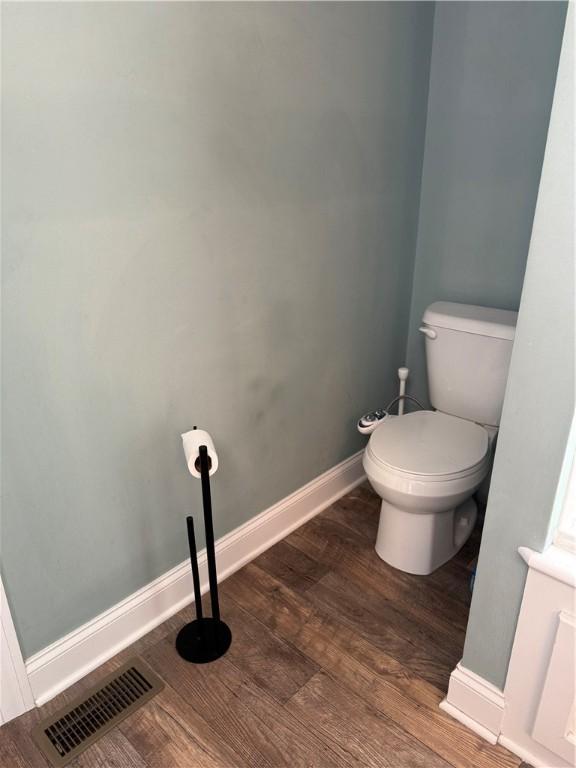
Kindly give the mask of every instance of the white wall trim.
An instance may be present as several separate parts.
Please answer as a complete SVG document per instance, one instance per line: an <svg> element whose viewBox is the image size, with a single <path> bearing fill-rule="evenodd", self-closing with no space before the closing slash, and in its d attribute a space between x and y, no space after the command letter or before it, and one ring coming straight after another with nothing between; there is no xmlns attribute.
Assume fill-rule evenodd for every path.
<svg viewBox="0 0 576 768"><path fill-rule="evenodd" d="M505 705L504 693L498 688L459 663L451 675L447 697L440 703L440 708L473 731L492 744L497 743L501 728Z"/></svg>
<svg viewBox="0 0 576 768"><path fill-rule="evenodd" d="M518 548L518 552L529 568L567 585L575 590L576 586L576 573L574 570L574 553L569 550L555 545L551 545L542 553L533 550L527 547L522 546Z"/></svg>
<svg viewBox="0 0 576 768"><path fill-rule="evenodd" d="M27 675L4 587L0 577L0 726L6 723L34 707L34 699Z"/></svg>
<svg viewBox="0 0 576 768"><path fill-rule="evenodd" d="M87 623L27 659L26 669L36 704L40 706L176 613L193 600L190 563L188 559ZM219 581L223 580L365 480L360 451L223 537L216 542ZM203 549L199 554L199 564L202 592L208 591L206 553Z"/></svg>

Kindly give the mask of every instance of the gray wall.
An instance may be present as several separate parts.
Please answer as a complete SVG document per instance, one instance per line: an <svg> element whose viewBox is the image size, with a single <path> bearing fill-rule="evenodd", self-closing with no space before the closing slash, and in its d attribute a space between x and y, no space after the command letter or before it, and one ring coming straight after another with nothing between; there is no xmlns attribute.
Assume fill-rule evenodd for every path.
<svg viewBox="0 0 576 768"><path fill-rule="evenodd" d="M426 306L436 300L449 300L512 309L518 309L550 112L566 7L565 3L535 2L440 2L436 6L416 260L406 363L411 369L410 391L420 397L427 397L423 339L417 330Z"/></svg>
<svg viewBox="0 0 576 768"><path fill-rule="evenodd" d="M555 492L574 408L574 326L574 211L576 207L574 188L574 137L576 133L574 114L574 23L567 23L527 266L526 275L501 427L501 436L497 451L463 660L467 667L500 687L504 685L527 569L516 550L521 545L541 550L549 540L556 521L551 519Z"/></svg>
<svg viewBox="0 0 576 768"><path fill-rule="evenodd" d="M218 537L360 448L365 441L353 429L358 414L387 400L396 390L395 370L404 356L414 256L432 29L433 4L14 3L3 6L3 457L2 570L25 656L32 654L186 558L184 516L199 507L200 488L186 473L179 434L194 424L210 429L220 450L221 468L213 483Z"/></svg>

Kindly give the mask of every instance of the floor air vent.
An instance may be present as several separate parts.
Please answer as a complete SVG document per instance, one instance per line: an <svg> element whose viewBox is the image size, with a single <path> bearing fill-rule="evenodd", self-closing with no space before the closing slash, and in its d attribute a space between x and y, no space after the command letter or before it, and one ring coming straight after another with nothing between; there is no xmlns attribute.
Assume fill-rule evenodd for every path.
<svg viewBox="0 0 576 768"><path fill-rule="evenodd" d="M55 768L64 766L124 719L156 695L164 687L163 683L141 659L135 657L79 697L36 725L32 733L34 740Z"/></svg>

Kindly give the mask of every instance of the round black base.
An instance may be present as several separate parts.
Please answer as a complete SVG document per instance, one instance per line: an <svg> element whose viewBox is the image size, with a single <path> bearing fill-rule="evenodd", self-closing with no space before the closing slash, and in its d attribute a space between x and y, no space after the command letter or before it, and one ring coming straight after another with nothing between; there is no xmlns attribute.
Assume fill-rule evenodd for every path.
<svg viewBox="0 0 576 768"><path fill-rule="evenodd" d="M230 646L232 639L231 629L222 621L212 618L204 618L194 621L184 626L177 636L176 641L176 649L180 656L187 661L195 663L206 663L214 661L224 655Z"/></svg>

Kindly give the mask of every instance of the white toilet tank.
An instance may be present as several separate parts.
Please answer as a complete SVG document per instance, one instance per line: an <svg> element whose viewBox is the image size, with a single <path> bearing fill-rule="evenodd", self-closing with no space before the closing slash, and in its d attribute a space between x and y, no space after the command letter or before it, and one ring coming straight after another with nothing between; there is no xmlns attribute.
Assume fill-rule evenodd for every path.
<svg viewBox="0 0 576 768"><path fill-rule="evenodd" d="M488 426L499 426L517 318L517 312L449 302L435 302L426 309L420 330L426 335L426 355L430 401L434 408L440 411Z"/></svg>

